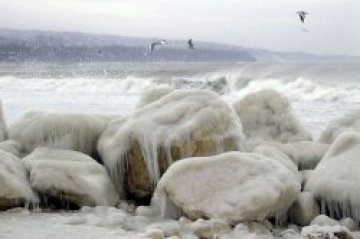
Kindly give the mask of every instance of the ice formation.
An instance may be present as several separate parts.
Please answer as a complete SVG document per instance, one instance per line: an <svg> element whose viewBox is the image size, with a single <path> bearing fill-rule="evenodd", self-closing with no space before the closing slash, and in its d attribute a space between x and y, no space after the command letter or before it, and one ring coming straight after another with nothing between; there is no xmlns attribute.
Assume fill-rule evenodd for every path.
<svg viewBox="0 0 360 239"><path fill-rule="evenodd" d="M18 157L20 157L21 156L20 151L20 145L16 141L10 140L7 140L0 142L0 150L2 150L12 154Z"/></svg>
<svg viewBox="0 0 360 239"><path fill-rule="evenodd" d="M289 211L289 214L291 221L301 226L305 226L309 225L312 220L317 216L318 216L320 211L316 201L312 193L308 192L301 192L296 201Z"/></svg>
<svg viewBox="0 0 360 239"><path fill-rule="evenodd" d="M247 143L247 147L251 148L263 141L276 141L284 143L296 141L309 140L311 139L309 132L307 132L295 117L292 112L291 106L288 100L275 90L269 89L265 89L248 95L243 98L234 104L235 110L240 118L243 125L243 130L248 139Z"/></svg>
<svg viewBox="0 0 360 239"><path fill-rule="evenodd" d="M13 155L2 150L0 150L0 210L18 206L23 206L29 203L37 203L38 201L37 197L31 188L27 177L27 173L20 159Z"/></svg>
<svg viewBox="0 0 360 239"><path fill-rule="evenodd" d="M306 239L353 239L353 237L350 232L346 227L340 226L323 226L311 225L313 226L308 226L303 228L301 232L301 235Z"/></svg>
<svg viewBox="0 0 360 239"><path fill-rule="evenodd" d="M115 206L118 199L115 188L109 177L105 168L93 159L86 155L75 151L54 149L42 148L37 148L30 154L23 159L24 164L30 175L30 182L33 189L46 198L55 198L61 201L73 203L79 206L94 206L98 205Z"/></svg>
<svg viewBox="0 0 360 239"><path fill-rule="evenodd" d="M305 186L305 190L312 192L315 196L315 198L321 202L321 212L328 215L333 218L351 217L358 222L360 221L360 183L360 163L359 159L360 151L360 133L355 131L351 132L347 131L338 136L331 146L323 158L317 166Z"/></svg>
<svg viewBox="0 0 360 239"><path fill-rule="evenodd" d="M183 210L190 219L208 218L222 219L233 225L238 222L251 221L261 221L267 218L273 218L280 219L296 199L300 191L301 186L297 177L287 168L273 159L265 157L259 154L234 152L229 152L210 157L199 157L189 158L173 163L160 180L152 201L152 208L158 208L162 216L167 216L176 217L176 214L170 215L169 211L174 210L170 202Z"/></svg>
<svg viewBox="0 0 360 239"><path fill-rule="evenodd" d="M141 97L136 107L139 108L143 107L144 106L157 100L173 91L173 88L172 88L168 86L160 86L152 88L151 88L148 90L144 91L144 93L142 93Z"/></svg>
<svg viewBox="0 0 360 239"><path fill-rule="evenodd" d="M224 239L236 239L240 238L249 239L275 239L275 238L271 232L267 227L260 223L256 222L251 222L253 223L242 223L237 225L231 233L222 237Z"/></svg>
<svg viewBox="0 0 360 239"><path fill-rule="evenodd" d="M22 153L27 154L31 153L36 147L48 147L60 149L69 149L82 152L95 157L97 156L96 147L98 138L102 132L106 125L108 120L102 117L98 116L79 114L47 113L49 112L29 112L22 117L21 119L11 126L9 130L11 139L20 143Z"/></svg>
<svg viewBox="0 0 360 239"><path fill-rule="evenodd" d="M8 137L8 132L3 112L2 102L0 100L0 142L7 139Z"/></svg>
<svg viewBox="0 0 360 239"><path fill-rule="evenodd" d="M169 165L175 160L193 156L206 156L228 151L240 149L243 135L240 121L233 110L226 102L222 101L216 93L204 90L176 90L154 102L139 109L128 116L111 120L100 138L98 146L99 153L116 184L121 197L125 198L127 193L136 198L142 198L151 195L156 184Z"/></svg>
<svg viewBox="0 0 360 239"><path fill-rule="evenodd" d="M329 144L333 142L336 138L339 135L343 132L347 130L352 131L352 130L356 131L360 131L360 108L357 108L350 111L344 115L331 121L326 128L322 133L320 139L321 142L324 142Z"/></svg>

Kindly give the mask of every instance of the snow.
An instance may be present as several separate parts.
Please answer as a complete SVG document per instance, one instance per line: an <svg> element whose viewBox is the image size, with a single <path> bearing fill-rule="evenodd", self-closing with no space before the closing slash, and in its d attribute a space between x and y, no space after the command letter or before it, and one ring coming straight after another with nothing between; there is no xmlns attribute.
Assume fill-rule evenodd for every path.
<svg viewBox="0 0 360 239"><path fill-rule="evenodd" d="M103 117L98 116L81 114L38 112L30 112L25 114L22 118L10 126L10 139L17 141L20 144L22 153L27 154L31 153L36 147L50 147L60 149L69 149L79 151L92 156L96 156L96 147L98 138L102 132L106 125L108 120Z"/></svg>
<svg viewBox="0 0 360 239"><path fill-rule="evenodd" d="M14 206L30 203L37 203L38 199L29 184L26 171L20 159L13 155L4 151L0 150L0 208L10 208Z"/></svg>
<svg viewBox="0 0 360 239"><path fill-rule="evenodd" d="M247 147L251 148L264 141L276 141L284 143L296 141L309 140L311 139L311 135L303 127L293 114L289 100L276 91L271 89L266 89L246 95L245 97L234 103L234 107L243 125L243 130L248 139L247 142Z"/></svg>
<svg viewBox="0 0 360 239"><path fill-rule="evenodd" d="M26 168L29 172L31 186L37 191L48 196L56 197L66 201L67 200L80 206L89 205L87 206L104 205L115 206L118 198L115 188L109 177L105 168L93 159L86 155L79 152L67 150L60 150L44 148L37 148L29 155L23 159Z"/></svg>
<svg viewBox="0 0 360 239"><path fill-rule="evenodd" d="M188 217L192 219L207 218L223 219L232 225L237 222L248 221L261 221L270 217L280 218L287 210L297 198L301 187L300 182L297 176L284 166L276 161L258 154L234 152L228 152L222 154L210 157L199 157L189 158L175 162L162 177L156 189L152 204L152 208L158 208L162 216L168 216L170 211L175 209L169 203L169 202L182 209Z"/></svg>
<svg viewBox="0 0 360 239"><path fill-rule="evenodd" d="M179 159L192 156L212 155L226 151L240 149L242 140L242 130L241 123L233 110L226 102L222 101L216 93L205 90L175 90L160 99L133 112L126 117L121 117L110 121L99 141L98 147L99 153L117 186L121 198L127 197L124 188L126 184L131 192L139 196L145 196L151 194L161 175L172 162ZM127 181L123 179L125 172L128 176ZM144 170L138 169L144 166Z"/></svg>
<svg viewBox="0 0 360 239"><path fill-rule="evenodd" d="M359 174L360 168L360 163L359 159L360 151L360 133L355 131L345 131L337 137L306 183L305 190L312 192L316 196L314 197L322 203L320 208L322 213L327 213L330 217L335 218L351 217L358 222L360 221L360 178Z"/></svg>

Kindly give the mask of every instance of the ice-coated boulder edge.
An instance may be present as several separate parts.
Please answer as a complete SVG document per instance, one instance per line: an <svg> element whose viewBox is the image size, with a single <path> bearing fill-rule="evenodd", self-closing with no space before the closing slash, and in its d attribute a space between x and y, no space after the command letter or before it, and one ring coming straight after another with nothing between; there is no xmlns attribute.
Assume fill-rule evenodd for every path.
<svg viewBox="0 0 360 239"><path fill-rule="evenodd" d="M243 125L244 134L248 137L246 146L251 149L258 144L264 141L276 141L284 143L298 141L311 140L311 135L300 123L293 114L291 106L288 100L278 92L272 89L267 89L245 95L245 97L234 103L233 107L241 120Z"/></svg>
<svg viewBox="0 0 360 239"><path fill-rule="evenodd" d="M24 155L31 153L36 147L46 147L58 149L66 149L78 151L89 155L95 157L97 156L97 141L108 121L105 117L91 115L71 113L30 112L29 112L12 125L9 130L10 139L18 142L21 146L20 150Z"/></svg>
<svg viewBox="0 0 360 239"><path fill-rule="evenodd" d="M18 157L21 157L20 148L20 146L18 142L11 140L6 140L1 142L0 143L0 150L2 150L12 154Z"/></svg>
<svg viewBox="0 0 360 239"><path fill-rule="evenodd" d="M159 99L173 91L174 89L168 86L164 85L160 86L154 87L144 91L141 95L140 99L136 106L138 108L140 108Z"/></svg>
<svg viewBox="0 0 360 239"><path fill-rule="evenodd" d="M0 142L5 140L8 139L8 131L5 121L4 113L3 112L3 108L1 100L0 101Z"/></svg>
<svg viewBox="0 0 360 239"><path fill-rule="evenodd" d="M98 205L111 206L115 206L118 199L115 188L109 177L105 168L93 159L86 155L79 152L67 150L60 150L44 148L37 148L29 155L23 159L25 167L30 172L30 183L34 190L47 197L52 197L73 203L79 206L94 206Z"/></svg>
<svg viewBox="0 0 360 239"><path fill-rule="evenodd" d="M360 133L355 131L347 131L340 134L333 143L323 158L312 173L305 186L305 190L313 193L315 197L321 204L321 212L328 215L333 218L351 217L358 222L360 221L360 173L360 162L359 158L360 152Z"/></svg>
<svg viewBox="0 0 360 239"><path fill-rule="evenodd" d="M342 132L347 131L356 131L360 132L360 108L355 108L345 114L344 115L334 119L328 124L326 128L322 133L320 137L320 141L323 142L330 144L334 142L334 141Z"/></svg>
<svg viewBox="0 0 360 239"><path fill-rule="evenodd" d="M308 192L301 192L295 203L292 206L289 211L289 215L290 221L296 224L301 226L305 226L309 225L312 220L317 216L319 215L320 210L318 205L312 193Z"/></svg>
<svg viewBox="0 0 360 239"><path fill-rule="evenodd" d="M167 204L170 202L183 211L190 219L209 218L214 218L223 219L233 225L238 222L249 221L261 221L267 218L279 218L284 215L288 209L297 198L301 187L298 177L287 168L280 163L272 159L258 154L234 152L229 152L210 157L202 157L188 158L174 163L163 176L160 181L155 192L152 202L152 208L159 210L162 216L169 217L178 217L172 205Z"/></svg>
<svg viewBox="0 0 360 239"><path fill-rule="evenodd" d="M194 156L206 156L233 150L239 150L243 139L241 123L233 109L226 102L222 101L216 93L205 90L175 90L158 100L139 109L127 116L110 121L99 141L98 147L99 153L117 186L120 196L124 198L127 192L137 197L151 196L154 188L161 176L172 162L184 158Z"/></svg>
<svg viewBox="0 0 360 239"><path fill-rule="evenodd" d="M35 205L38 201L37 197L31 188L27 177L27 173L21 160L15 156L7 152L0 150L0 210L19 206L23 206L29 203L34 203Z"/></svg>

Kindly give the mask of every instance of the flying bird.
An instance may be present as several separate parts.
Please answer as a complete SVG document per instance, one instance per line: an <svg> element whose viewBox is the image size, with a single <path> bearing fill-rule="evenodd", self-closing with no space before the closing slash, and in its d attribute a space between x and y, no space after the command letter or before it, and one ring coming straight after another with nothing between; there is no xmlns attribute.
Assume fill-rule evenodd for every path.
<svg viewBox="0 0 360 239"><path fill-rule="evenodd" d="M303 24L305 22L305 18L308 13L304 11L298 11L297 14L298 14L301 21Z"/></svg>
<svg viewBox="0 0 360 239"><path fill-rule="evenodd" d="M150 48L150 52L153 53L153 50L154 52L156 46L159 45L167 44L167 41L163 39L159 40L158 40L151 43Z"/></svg>
<svg viewBox="0 0 360 239"><path fill-rule="evenodd" d="M192 39L191 38L187 41L188 49L194 49L194 45Z"/></svg>

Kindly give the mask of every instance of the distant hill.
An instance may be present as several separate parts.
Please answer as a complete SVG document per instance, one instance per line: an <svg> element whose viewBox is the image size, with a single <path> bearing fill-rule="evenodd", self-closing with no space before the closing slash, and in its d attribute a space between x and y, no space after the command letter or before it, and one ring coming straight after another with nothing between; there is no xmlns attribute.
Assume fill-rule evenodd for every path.
<svg viewBox="0 0 360 239"><path fill-rule="evenodd" d="M224 45L214 43L196 42L195 50L187 50L187 45L185 40L170 40L168 44L159 47L150 55L149 46L156 39L127 37L108 35L68 32L31 31L0 29L0 61L47 61L54 62L81 61L85 62L92 61L209 61L249 62L257 60L244 49L240 47Z"/></svg>
<svg viewBox="0 0 360 239"><path fill-rule="evenodd" d="M150 55L149 46L156 38L141 38L111 35L105 35L88 33L70 32L60 32L29 30L22 30L0 29L0 62L21 62L25 61L54 62L78 62L101 61L123 61L132 62L177 61L232 62L252 62L256 61L261 62L360 62L360 57L337 55L318 55L300 52L280 52L261 49L245 48L238 46L199 41L195 41L195 50L190 50L186 49L186 40L169 40L168 44L158 47L154 53Z"/></svg>

